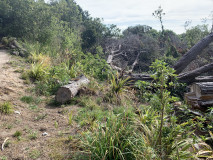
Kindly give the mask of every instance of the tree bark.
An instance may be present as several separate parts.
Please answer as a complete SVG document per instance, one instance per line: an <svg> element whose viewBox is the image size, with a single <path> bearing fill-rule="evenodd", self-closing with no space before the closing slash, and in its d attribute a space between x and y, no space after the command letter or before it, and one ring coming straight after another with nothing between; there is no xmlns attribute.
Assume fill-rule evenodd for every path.
<svg viewBox="0 0 213 160"><path fill-rule="evenodd" d="M210 34L204 38L191 48L179 61L175 64L173 68L176 70L176 74L178 74L182 72L187 66L189 63L195 59L196 59L197 55L201 54L202 50L206 48L213 40L213 33Z"/></svg>
<svg viewBox="0 0 213 160"><path fill-rule="evenodd" d="M198 76L200 77L196 77L194 82L213 82L213 76Z"/></svg>
<svg viewBox="0 0 213 160"><path fill-rule="evenodd" d="M197 97L200 98L203 96L211 96L212 99L213 97L213 82L203 82L199 83L194 83L192 86L193 90L196 94Z"/></svg>
<svg viewBox="0 0 213 160"><path fill-rule="evenodd" d="M185 83L189 84L194 82L195 81L197 80L195 78L200 75L200 74L205 73L213 69L213 63L211 63L206 65L205 65L192 71L183 73L178 76L179 81Z"/></svg>
<svg viewBox="0 0 213 160"><path fill-rule="evenodd" d="M151 75L141 74L131 74L126 76L131 78L128 80L134 81L134 82L138 80L145 81L151 81L154 79L149 76Z"/></svg>
<svg viewBox="0 0 213 160"><path fill-rule="evenodd" d="M82 76L78 78L74 81L70 81L69 84L68 84L64 86L60 87L56 94L55 99L58 102L63 104L69 101L75 96L76 96L78 92L82 85L86 85L89 84L90 81L84 76Z"/></svg>

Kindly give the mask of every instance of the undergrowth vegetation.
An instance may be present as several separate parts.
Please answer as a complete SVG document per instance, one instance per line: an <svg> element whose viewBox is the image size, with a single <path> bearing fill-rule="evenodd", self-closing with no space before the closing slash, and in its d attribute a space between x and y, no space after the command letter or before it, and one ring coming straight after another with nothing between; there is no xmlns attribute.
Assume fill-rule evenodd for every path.
<svg viewBox="0 0 213 160"><path fill-rule="evenodd" d="M139 105L138 107L136 102L133 104L124 102L129 100L125 98L121 98L122 103L114 105L113 103L104 106L104 101L100 104L90 97L81 97L83 102L79 102L85 107L80 110L76 119L77 121L85 130L82 135L82 146L90 158L88 159L158 159L194 159L198 158L197 151L194 145L199 142L199 138L194 134L197 124L193 120L189 119L182 122L178 121L174 108L173 103L179 99L171 96L167 88L169 85L173 85L172 81L169 82L171 76L175 77L174 71L161 61L156 61L152 66L155 77L153 76L155 80L154 84L148 84L151 85L155 85L155 91L149 99L150 105ZM118 92L112 92L116 98ZM125 86L121 86L121 90L125 89Z"/></svg>
<svg viewBox="0 0 213 160"><path fill-rule="evenodd" d="M151 65L153 81L149 82L138 81L136 84L137 91L129 87L130 82L129 77L124 77L117 72L111 70L106 62L96 55L87 54L77 51L65 54L64 58L56 59L47 53L43 54L34 52L29 56L27 62L32 64L24 73L22 77L36 84L34 90L37 94L46 95L46 96L55 94L58 88L79 75L83 74L90 78L91 82L77 97L72 100L71 104L76 104L80 107L76 116L71 111L68 115L68 123L70 127L74 122L78 123L82 131L77 139L80 144L78 148L84 152L76 152L75 157L79 156L83 159L111 159L115 160L144 159L171 159L175 160L190 159L196 159L204 156L204 151L209 158L212 152L211 147L206 143L204 144L205 139L209 136L199 138L193 131L204 129L203 123L207 120L196 118L196 121L187 115L187 109L183 106L179 106L184 110L181 121L173 102L179 101L182 97L174 97L179 95L175 90L185 85L176 83L176 76L173 70L163 61L157 60ZM20 99L27 103L34 103L35 99L32 97L25 96ZM202 144L207 148L202 152L196 148L196 144ZM206 131L210 129L213 125L209 125L206 129ZM209 117L213 116L211 110L208 114ZM58 124L54 123L57 129Z"/></svg>
<svg viewBox="0 0 213 160"><path fill-rule="evenodd" d="M35 90L38 94L49 95L55 94L58 88L64 84L66 84L73 78L75 78L83 74L89 77L92 77L99 81L102 81L107 79L109 75L109 67L105 60L104 60L97 55L92 55L91 53L85 54L81 51L77 51L70 53L68 52L61 57L56 59L56 56L49 55L48 50L47 48L46 52L42 53L38 52L31 52L28 58L28 62L31 63L30 68L22 73L22 78L29 81L30 80L37 84ZM39 46L37 45L34 46L30 46L32 51L34 47L34 51Z"/></svg>
<svg viewBox="0 0 213 160"><path fill-rule="evenodd" d="M175 160L190 159L197 159L205 156L212 157L212 149L207 141L212 139L212 125L205 126L206 121L211 121L212 113L211 109L206 115L207 118L196 117L189 115L184 105L180 107L182 116L181 118L174 104L182 98L177 89L185 88L183 84L176 83L176 77L174 69L170 68L167 63L157 60L150 65L153 81L148 82L138 81L135 86L136 90L128 86L132 84L128 77L124 77L117 72L112 71L107 63L97 55L89 53L86 54L77 50L63 54L59 59L46 52L36 52L37 49L30 46L33 51L29 55L27 62L29 65L22 74L22 78L35 84L34 90L36 94L48 96L54 95L60 86L67 84L70 80L74 79L83 74L87 76L92 82L77 95L70 103L80 107L76 115L71 112L68 113L68 124L71 128L75 122L81 127L81 134L69 141L77 140L79 143L78 149L83 151L75 151L75 159L79 156L83 159L129 160L150 159L171 159ZM38 104L36 98L29 96L22 96L21 101L30 104ZM11 112L8 104L1 105L1 113L7 114ZM206 136L200 137L195 134L198 129L207 132ZM36 133L32 133L29 139L37 139ZM35 120L41 119L47 115L39 115ZM204 146L202 150L196 148L197 144ZM55 128L58 128L58 123L55 121Z"/></svg>

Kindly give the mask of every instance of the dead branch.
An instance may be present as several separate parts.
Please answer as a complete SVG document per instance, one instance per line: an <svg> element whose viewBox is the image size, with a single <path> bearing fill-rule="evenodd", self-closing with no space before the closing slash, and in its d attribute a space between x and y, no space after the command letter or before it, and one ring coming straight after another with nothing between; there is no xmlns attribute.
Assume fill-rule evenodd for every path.
<svg viewBox="0 0 213 160"><path fill-rule="evenodd" d="M134 69L134 68L138 63L140 52L139 52L134 62L131 67L131 68L128 72L128 73L132 73Z"/></svg>
<svg viewBox="0 0 213 160"><path fill-rule="evenodd" d="M6 142L9 138L7 137L4 141L1 147L2 152L4 150L4 146Z"/></svg>
<svg viewBox="0 0 213 160"><path fill-rule="evenodd" d="M183 73L178 76L179 81L182 82L187 83L189 84L194 82L196 77L197 77L203 73L205 73L213 69L213 63L212 63L205 65L192 71Z"/></svg>

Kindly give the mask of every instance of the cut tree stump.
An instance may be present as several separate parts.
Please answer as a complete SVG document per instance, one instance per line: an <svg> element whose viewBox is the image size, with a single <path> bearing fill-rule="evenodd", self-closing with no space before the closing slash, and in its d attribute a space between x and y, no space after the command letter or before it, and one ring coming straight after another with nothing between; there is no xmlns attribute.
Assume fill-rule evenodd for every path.
<svg viewBox="0 0 213 160"><path fill-rule="evenodd" d="M189 105L191 105L193 109L198 109L202 111L206 111L208 108L209 107L213 106L213 82L203 82L199 83L193 83L190 88L190 92L185 94L185 99Z"/></svg>
<svg viewBox="0 0 213 160"><path fill-rule="evenodd" d="M74 97L76 96L78 92L82 85L86 85L89 84L90 81L84 76L83 76L76 78L76 79L69 82L70 83L59 88L56 94L55 98L56 102L62 103L63 104L69 101Z"/></svg>
<svg viewBox="0 0 213 160"><path fill-rule="evenodd" d="M193 90L196 94L197 97L201 99L202 95L204 97L212 96L212 101L213 99L213 82L203 82L201 83L194 83L192 86Z"/></svg>

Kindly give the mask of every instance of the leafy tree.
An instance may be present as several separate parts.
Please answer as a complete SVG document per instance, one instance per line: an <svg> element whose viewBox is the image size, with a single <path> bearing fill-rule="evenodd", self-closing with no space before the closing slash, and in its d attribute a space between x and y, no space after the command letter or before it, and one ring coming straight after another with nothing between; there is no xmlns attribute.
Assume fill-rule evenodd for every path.
<svg viewBox="0 0 213 160"><path fill-rule="evenodd" d="M131 26L127 28L127 29L123 31L123 35L126 36L129 34L136 34L140 36L141 36L150 31L151 29L152 31L152 27L145 25L138 25L134 26Z"/></svg>
<svg viewBox="0 0 213 160"><path fill-rule="evenodd" d="M192 27L186 30L186 33L184 33L180 35L183 40L187 43L189 49L190 48L193 46L200 40L204 37L208 35L209 34L208 27L208 26L204 24L205 25L198 25L194 27Z"/></svg>

